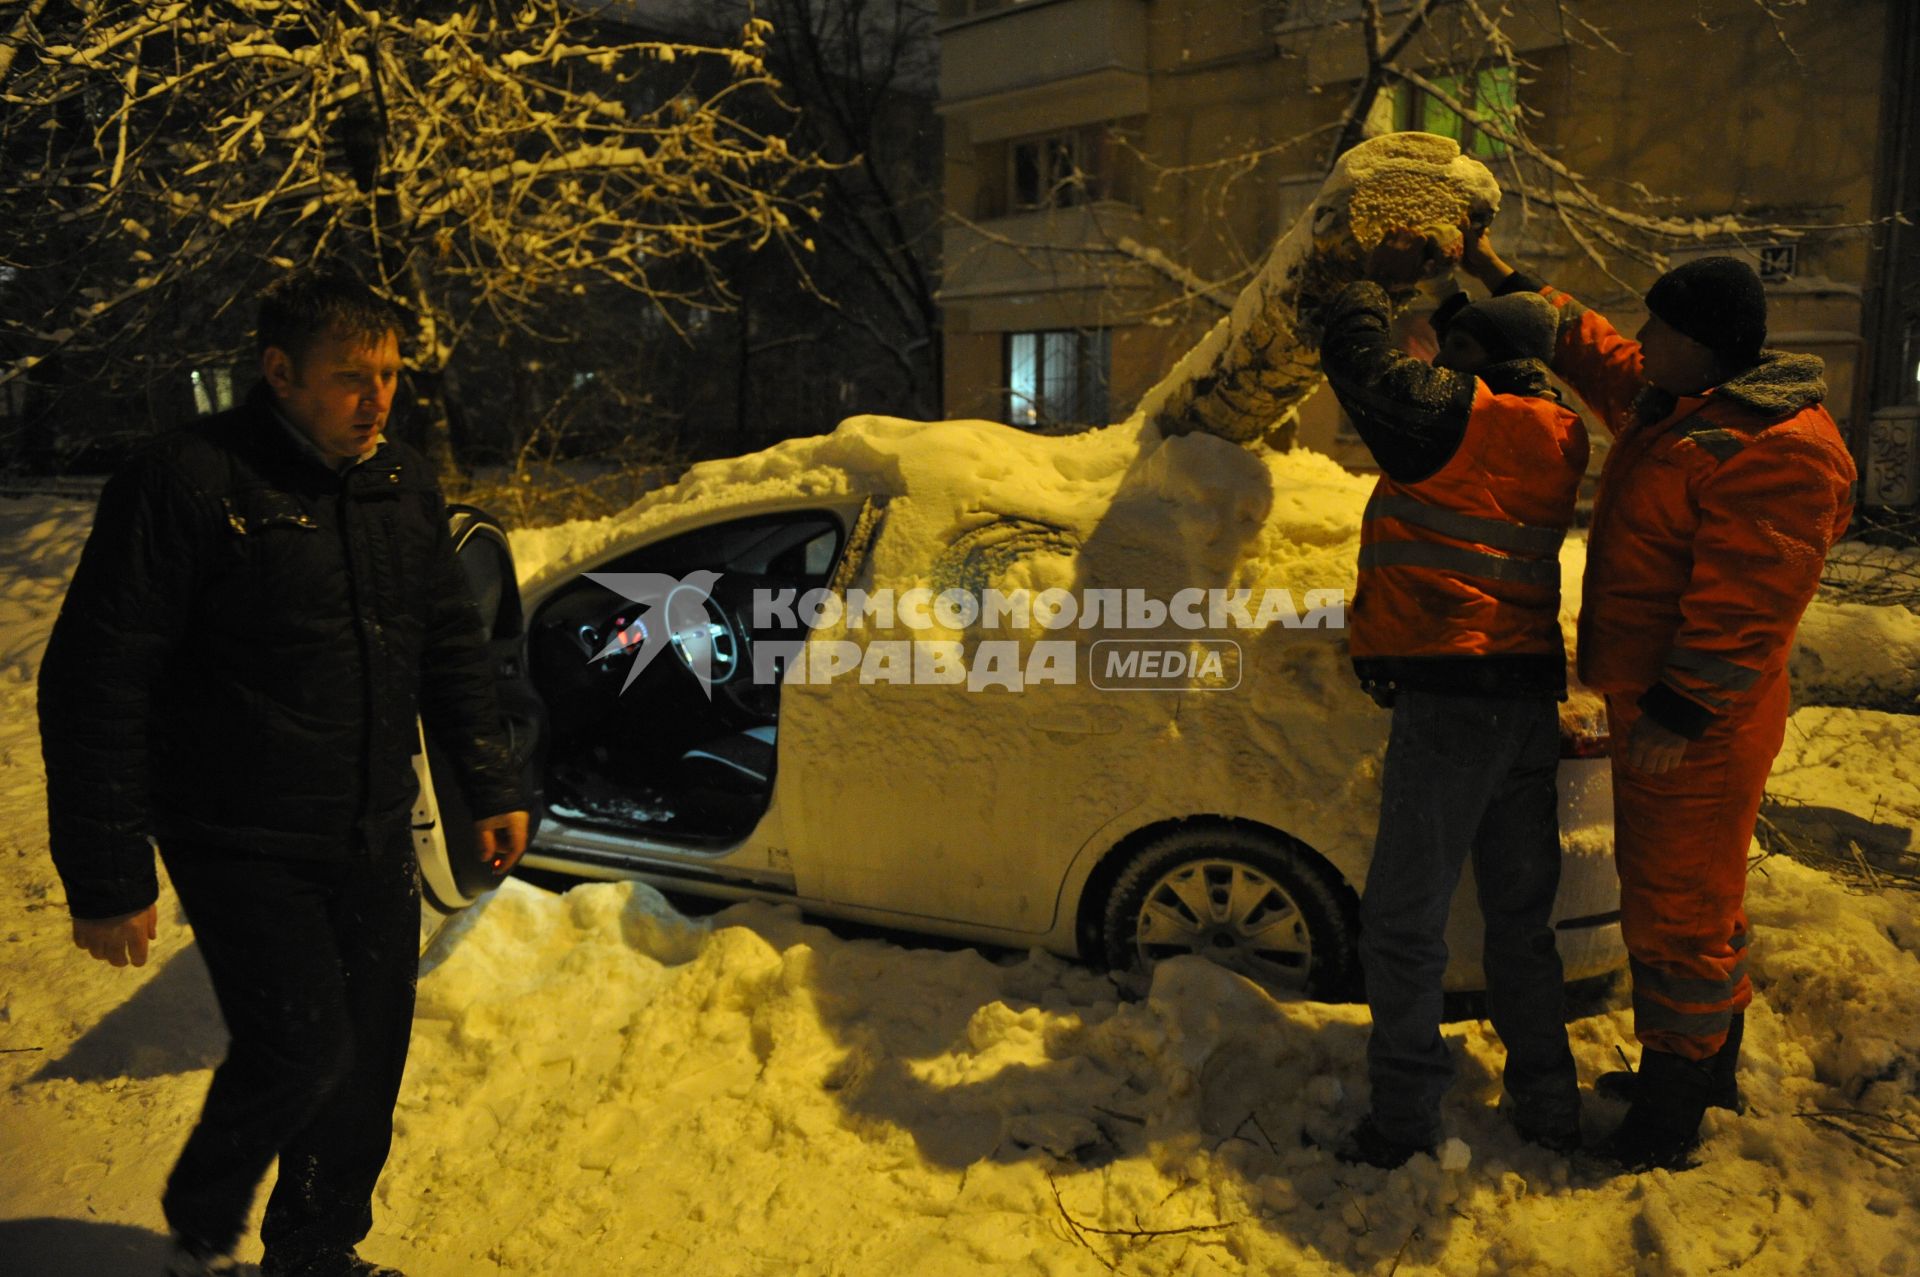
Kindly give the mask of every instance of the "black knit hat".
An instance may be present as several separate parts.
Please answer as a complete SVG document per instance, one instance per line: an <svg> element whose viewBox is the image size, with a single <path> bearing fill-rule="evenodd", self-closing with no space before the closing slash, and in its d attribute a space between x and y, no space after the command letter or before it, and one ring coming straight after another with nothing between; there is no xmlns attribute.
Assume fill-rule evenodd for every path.
<svg viewBox="0 0 1920 1277"><path fill-rule="evenodd" d="M1674 330L1710 349L1726 370L1745 369L1756 362L1766 339L1766 300L1764 287L1755 272L1743 261L1729 256L1713 256L1686 262L1661 276L1644 297L1647 309Z"/></svg>
<svg viewBox="0 0 1920 1277"><path fill-rule="evenodd" d="M1492 363L1528 358L1550 363L1555 350L1559 316L1557 309L1538 292L1515 292L1458 307L1450 297L1434 314L1435 330L1444 338L1447 332L1456 329L1472 337L1487 353Z"/></svg>

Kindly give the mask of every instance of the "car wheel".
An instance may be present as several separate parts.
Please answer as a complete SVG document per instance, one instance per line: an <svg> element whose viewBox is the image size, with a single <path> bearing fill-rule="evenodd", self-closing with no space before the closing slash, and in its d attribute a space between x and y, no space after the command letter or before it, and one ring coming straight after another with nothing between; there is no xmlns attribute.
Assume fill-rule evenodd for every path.
<svg viewBox="0 0 1920 1277"><path fill-rule="evenodd" d="M1155 962L1182 954L1197 954L1251 979L1278 995L1333 1000L1351 997L1357 986L1357 921L1354 908L1325 863L1304 845L1276 833L1226 826L1181 829L1140 849L1120 873L1107 900L1102 931L1106 962L1124 981L1144 991Z"/></svg>

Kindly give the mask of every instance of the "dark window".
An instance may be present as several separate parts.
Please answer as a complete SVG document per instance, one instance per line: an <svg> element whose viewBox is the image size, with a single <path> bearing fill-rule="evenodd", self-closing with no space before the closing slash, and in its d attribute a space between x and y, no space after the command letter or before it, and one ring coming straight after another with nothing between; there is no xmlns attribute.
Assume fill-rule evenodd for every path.
<svg viewBox="0 0 1920 1277"><path fill-rule="evenodd" d="M1106 330L1053 330L1008 333L1006 352L1008 376L1008 420L1015 425L1036 429L1055 429L1067 426L1106 424L1111 341Z"/></svg>
<svg viewBox="0 0 1920 1277"><path fill-rule="evenodd" d="M1264 0L1264 13L1269 28L1282 31L1328 24L1356 22L1360 19L1363 0ZM1383 15L1404 11L1411 6L1412 0L1380 0L1380 11Z"/></svg>
<svg viewBox="0 0 1920 1277"><path fill-rule="evenodd" d="M983 144L976 149L976 160L980 176L977 199L978 217L993 218L1016 212L1068 208L1098 202L1137 203L1140 184L1138 134L1144 131L1144 117L1130 117Z"/></svg>
<svg viewBox="0 0 1920 1277"><path fill-rule="evenodd" d="M1071 207L1100 197L1100 169L1097 146L1086 130L1072 130L1009 142L1011 170L1009 183L1014 210Z"/></svg>
<svg viewBox="0 0 1920 1277"><path fill-rule="evenodd" d="M969 17L989 13L1009 7L1017 0L940 0L939 17L944 21L956 21Z"/></svg>

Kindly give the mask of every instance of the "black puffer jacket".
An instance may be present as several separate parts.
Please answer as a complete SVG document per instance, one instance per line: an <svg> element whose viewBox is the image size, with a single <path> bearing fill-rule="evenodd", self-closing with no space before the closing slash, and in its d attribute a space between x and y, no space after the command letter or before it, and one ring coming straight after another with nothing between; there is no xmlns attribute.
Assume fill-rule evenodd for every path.
<svg viewBox="0 0 1920 1277"><path fill-rule="evenodd" d="M483 635L448 536L443 501L420 455L390 442L342 475L327 467L272 411L270 393L258 386L242 406L155 441L111 479L43 659L38 689L52 854L76 918L112 917L140 910L158 895L149 835L297 858L342 858L391 845L415 799L416 712L457 760L460 783L475 813L495 814L526 806L522 783L511 766Z"/></svg>

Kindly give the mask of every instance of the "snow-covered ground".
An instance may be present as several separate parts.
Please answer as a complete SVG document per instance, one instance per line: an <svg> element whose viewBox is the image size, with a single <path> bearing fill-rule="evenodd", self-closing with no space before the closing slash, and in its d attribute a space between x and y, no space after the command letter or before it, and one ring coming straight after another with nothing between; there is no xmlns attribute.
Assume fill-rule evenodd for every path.
<svg viewBox="0 0 1920 1277"><path fill-rule="evenodd" d="M1483 1021L1448 1026L1462 1057L1444 1154L1392 1173L1344 1167L1318 1147L1363 1111L1364 1008L1279 1003L1203 962L1169 963L1144 1001L1120 1002L1104 977L1050 957L925 948L836 935L781 909L748 905L687 919L644 886L592 885L558 896L512 882L437 945L425 976L396 1144L364 1251L420 1277L515 1274L799 1275L1377 1273L1920 1274L1920 1024L1920 925L1913 893L1873 894L1776 855L1753 875L1755 1001L1745 1053L1749 1115L1714 1114L1699 1170L1611 1180L1518 1142L1497 1114L1499 1049ZM48 860L31 679L90 513L71 501L0 501L0 1106L0 1274L152 1273L162 1247L157 1195L223 1046L217 1011L170 892L162 894L160 943L145 969L112 970L70 946L61 891ZM1796 713L1775 778L1782 795L1920 831L1920 718L1813 705ZM1885 611L1823 630L1821 668L1841 671L1914 633L1913 613ZM1572 1026L1584 1076L1612 1067L1631 1032L1618 1001ZM1589 1124L1602 1130L1619 1109L1594 1100Z"/></svg>

